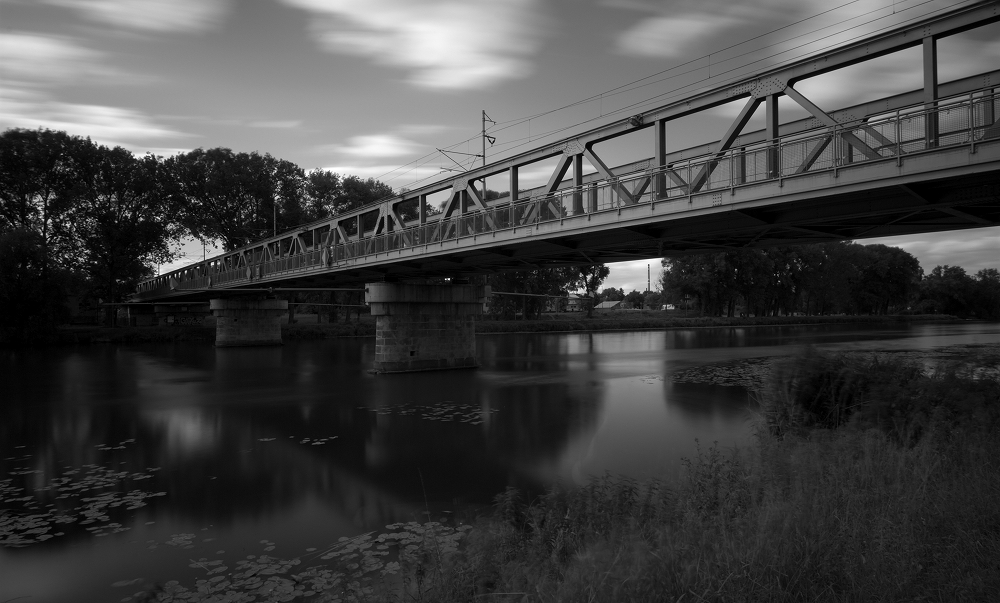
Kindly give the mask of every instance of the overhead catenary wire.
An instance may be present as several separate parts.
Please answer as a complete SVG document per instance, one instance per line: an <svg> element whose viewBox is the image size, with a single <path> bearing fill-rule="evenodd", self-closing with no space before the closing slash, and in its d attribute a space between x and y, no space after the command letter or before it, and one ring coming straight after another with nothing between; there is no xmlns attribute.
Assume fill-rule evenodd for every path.
<svg viewBox="0 0 1000 603"><path fill-rule="evenodd" d="M598 117L591 118L550 130L542 134L513 140L508 143L519 142L519 144L509 146L503 151L510 151L533 143L537 144L539 140L601 119L607 116L631 111L657 100L668 100L679 96L697 85L706 83L717 76L710 78L706 77L674 89L619 108ZM862 24L857 25L770 55L749 62L727 70L722 73L730 73L800 48L814 44L819 41L833 37L893 15L886 15ZM844 41L839 41L822 48L811 50L776 63L771 67L777 67L810 55L814 53L841 45L864 37L868 34L862 34ZM900 25L927 17L938 12L944 12L960 4L964 4L975 0L962 0L947 7L903 21ZM908 9L932 3L936 0L926 0ZM738 77L717 84L721 85L738 81ZM697 68L684 73L692 73L701 69Z"/></svg>
<svg viewBox="0 0 1000 603"><path fill-rule="evenodd" d="M671 98L696 86L773 58L868 25L903 12L932 3L936 0L927 0L869 20L764 57L752 60L701 79L619 108L594 118L587 119L529 136L501 142L496 145L500 153L508 152L553 135L614 115L619 114L659 99ZM695 67L652 82L646 81L656 77L705 60L708 56L714 56L856 3L862 0L853 0L791 23L706 54L663 70L559 107L521 118L497 122L497 127L486 130L491 135L541 117L596 100L629 92L654 84L701 71L704 67ZM883 11L889 7L880 7L804 33L763 46L752 52L757 52ZM390 181L409 173L426 165L437 154L432 152L384 173L376 178L381 179L403 168L412 167ZM902 21L901 25L938 13L947 11L975 0L962 0L939 9ZM774 65L778 66L828 48L858 39L862 35L788 58ZM473 136L444 147L446 149L470 142L483 134L478 132ZM744 56L740 55L719 60L716 67ZM440 174L436 172L412 183L418 185Z"/></svg>

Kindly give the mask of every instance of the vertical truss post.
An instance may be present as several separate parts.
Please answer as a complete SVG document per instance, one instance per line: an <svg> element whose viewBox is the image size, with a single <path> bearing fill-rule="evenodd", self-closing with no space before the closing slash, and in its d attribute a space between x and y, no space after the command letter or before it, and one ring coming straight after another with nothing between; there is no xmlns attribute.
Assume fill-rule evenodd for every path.
<svg viewBox="0 0 1000 603"><path fill-rule="evenodd" d="M653 201L666 197L667 193L665 172L667 168L666 161L666 119L661 119L655 121L654 132L655 141L654 144L655 151L654 156L654 172L655 174L653 184Z"/></svg>
<svg viewBox="0 0 1000 603"><path fill-rule="evenodd" d="M983 94L985 101L983 104L984 108L984 127L988 128L994 124L995 120L995 114L994 107L996 100L996 95L995 97L996 90L988 87Z"/></svg>
<svg viewBox="0 0 1000 603"><path fill-rule="evenodd" d="M516 202L518 194L518 167L512 164L509 170L509 182L510 196L509 196L511 204Z"/></svg>
<svg viewBox="0 0 1000 603"><path fill-rule="evenodd" d="M575 154L573 157L573 184L574 190L572 202L572 211L573 215L584 213L583 200L583 154Z"/></svg>
<svg viewBox="0 0 1000 603"><path fill-rule="evenodd" d="M936 39L932 36L923 37L923 62L925 117L925 132L926 148L936 147L938 143L938 115L936 111L936 103L938 92L937 54Z"/></svg>
<svg viewBox="0 0 1000 603"><path fill-rule="evenodd" d="M426 211L427 194L422 194L418 196L418 215L419 225L422 226L426 224L426 220L427 216Z"/></svg>
<svg viewBox="0 0 1000 603"><path fill-rule="evenodd" d="M594 182L589 186L587 194L588 200L587 213L594 213L598 211L598 183Z"/></svg>
<svg viewBox="0 0 1000 603"><path fill-rule="evenodd" d="M764 101L766 110L766 131L765 135L768 140L767 163L767 170L768 178L776 178L780 175L780 171L778 146L778 125L779 121L778 112L778 94L770 94L765 97Z"/></svg>

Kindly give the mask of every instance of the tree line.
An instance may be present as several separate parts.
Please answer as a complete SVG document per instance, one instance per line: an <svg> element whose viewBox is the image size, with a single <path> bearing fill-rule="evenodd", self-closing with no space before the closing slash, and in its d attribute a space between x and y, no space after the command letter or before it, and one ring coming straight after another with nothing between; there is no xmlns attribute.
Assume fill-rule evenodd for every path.
<svg viewBox="0 0 1000 603"><path fill-rule="evenodd" d="M121 302L141 280L155 275L156 266L178 258L178 243L186 237L220 243L228 250L296 225L360 207L394 193L391 187L379 181L322 170L305 171L294 163L263 153L238 153L226 148L199 149L166 158L150 154L140 157L121 147L109 147L62 131L9 129L0 134L0 308L0 336L19 338L67 320L66 297L105 302Z"/></svg>
<svg viewBox="0 0 1000 603"><path fill-rule="evenodd" d="M800 314L814 315L845 314L938 313L992 320L1000 319L1000 273L994 268L983 269L971 276L958 266L938 266L925 276L917 258L902 249L879 244L864 245L850 242L828 243L755 249L750 248L664 259L661 286L665 303L697 310L703 314L733 316L737 314L760 316Z"/></svg>
<svg viewBox="0 0 1000 603"><path fill-rule="evenodd" d="M140 280L154 276L157 266L178 258L178 243L187 238L219 243L228 251L301 224L349 211L394 194L392 188L377 180L319 170L306 171L291 162L263 153L238 153L226 148L197 149L170 157L138 156L121 147L108 147L62 131L10 129L0 134L0 308L0 338L21 338L67 321L67 297L94 302L122 302ZM935 312L997 319L1000 279L994 268L969 276L960 267L940 266L925 277L915 257L900 249L882 245L828 244L738 250L665 259L660 292L597 291L610 272L605 264L577 267L544 268L490 274L486 281L497 291L521 294L491 297L490 313L502 318L538 318L547 307L549 298L580 290L592 301L587 312L602 300L624 299L630 306L658 308L665 303L694 308L705 314L882 314L905 311ZM341 299L347 305L360 303L359 299ZM305 302L331 302L306 296Z"/></svg>

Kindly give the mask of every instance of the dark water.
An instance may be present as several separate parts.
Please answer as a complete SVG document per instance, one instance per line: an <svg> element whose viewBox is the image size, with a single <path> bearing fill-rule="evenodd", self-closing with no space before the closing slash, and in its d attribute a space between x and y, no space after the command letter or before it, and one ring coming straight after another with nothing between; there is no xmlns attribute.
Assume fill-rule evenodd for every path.
<svg viewBox="0 0 1000 603"><path fill-rule="evenodd" d="M361 339L290 343L280 348L219 349L199 343L126 347L102 346L10 352L0 357L0 601L121 601L136 589L112 584L139 578L149 582L192 581L201 569L188 567L194 558L240 559L263 551L288 557L399 521L465 517L488 507L493 497L510 485L537 492L557 482L574 485L601 474L672 479L683 457L695 454L695 439L729 448L750 442L749 398L744 388L700 383L675 383L671 376L693 367L799 353L805 343L828 349L901 350L1000 342L1000 325L963 323L889 327L793 327L705 329L618 333L479 336L479 370L373 376L369 374L374 342Z"/></svg>

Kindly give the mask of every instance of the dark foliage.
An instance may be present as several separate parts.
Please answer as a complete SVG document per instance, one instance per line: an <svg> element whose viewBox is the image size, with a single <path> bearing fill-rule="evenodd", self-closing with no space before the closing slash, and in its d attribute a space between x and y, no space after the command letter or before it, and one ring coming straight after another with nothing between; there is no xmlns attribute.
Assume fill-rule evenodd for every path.
<svg viewBox="0 0 1000 603"><path fill-rule="evenodd" d="M812 314L885 314L906 311L919 289L922 271L916 258L900 249L883 245L861 245L853 243L825 243L821 244L761 249L748 249L665 259L661 285L667 302L683 307L696 306L703 314L733 316L737 313L759 316L799 313Z"/></svg>

